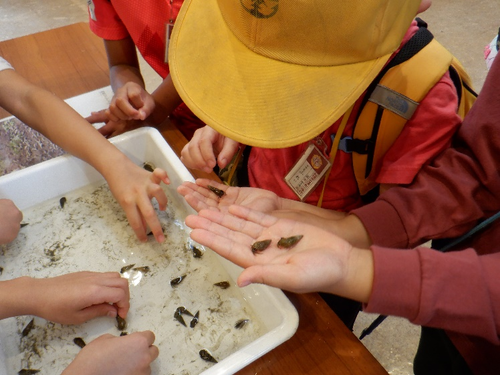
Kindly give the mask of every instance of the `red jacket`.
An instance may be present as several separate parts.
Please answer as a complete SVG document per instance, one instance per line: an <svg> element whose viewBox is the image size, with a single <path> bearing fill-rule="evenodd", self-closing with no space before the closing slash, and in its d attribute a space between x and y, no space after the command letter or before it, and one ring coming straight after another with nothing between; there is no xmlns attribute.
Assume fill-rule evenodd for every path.
<svg viewBox="0 0 500 375"><path fill-rule="evenodd" d="M500 367L500 219L495 222L470 240L460 245L460 249L470 249L443 254L435 250L423 248L403 251L379 247L411 248L433 238L445 238L459 236L476 225L478 221L486 218L500 211L500 61L496 58L477 101L465 119L454 140L454 148L447 149L429 165L423 168L409 187L396 187L384 193L376 202L351 212L361 219L376 246L372 246L375 264L374 284L371 299L365 307L366 311L405 317L416 324L446 329L448 335L474 372L478 374L499 374Z"/></svg>

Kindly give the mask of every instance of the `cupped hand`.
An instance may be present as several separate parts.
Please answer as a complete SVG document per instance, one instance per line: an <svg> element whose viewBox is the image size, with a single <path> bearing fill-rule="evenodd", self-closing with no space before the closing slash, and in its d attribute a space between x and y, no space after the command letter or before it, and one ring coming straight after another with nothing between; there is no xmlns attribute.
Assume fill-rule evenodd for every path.
<svg viewBox="0 0 500 375"><path fill-rule="evenodd" d="M230 206L227 214L210 210L201 210L198 215L187 216L186 224L192 228L191 237L196 241L212 249L217 253L245 269L238 278L238 286L245 286L251 283L261 283L298 293L317 291L331 292L338 287L347 275L352 246L334 235L310 225L290 220L277 218L240 206ZM280 239L302 234L303 238L290 249L278 248L277 244ZM270 246L262 252L253 253L252 246L255 241L271 240Z"/></svg>
<svg viewBox="0 0 500 375"><path fill-rule="evenodd" d="M256 188L248 188L232 187L213 181L206 179L197 179L195 183L189 182L185 182L176 189L185 199L190 206L198 212L203 209L207 209L218 210L226 213L229 206L235 204L255 209L267 213L280 209L280 199L274 192ZM212 186L225 192L224 195L219 197L207 187Z"/></svg>
<svg viewBox="0 0 500 375"><path fill-rule="evenodd" d="M155 337L152 331L142 331L118 337L108 334L103 335L89 343L82 349L73 361L61 375L107 375L111 374L128 375L147 375L151 374L150 364L159 356L159 349L154 345Z"/></svg>
<svg viewBox="0 0 500 375"><path fill-rule="evenodd" d="M223 136L208 126L196 130L191 140L184 147L181 152L181 160L188 168L200 170L206 173L210 173L217 164L221 169L226 167L238 150L239 143Z"/></svg>

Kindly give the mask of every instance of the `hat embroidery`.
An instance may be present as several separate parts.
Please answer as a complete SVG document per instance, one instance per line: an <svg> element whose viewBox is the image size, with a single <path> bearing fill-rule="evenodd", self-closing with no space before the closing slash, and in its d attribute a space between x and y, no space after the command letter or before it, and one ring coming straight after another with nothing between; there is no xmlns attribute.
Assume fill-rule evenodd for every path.
<svg viewBox="0 0 500 375"><path fill-rule="evenodd" d="M279 0L239 0L244 9L255 17L262 19L266 18L270 18L276 14L278 10Z"/></svg>

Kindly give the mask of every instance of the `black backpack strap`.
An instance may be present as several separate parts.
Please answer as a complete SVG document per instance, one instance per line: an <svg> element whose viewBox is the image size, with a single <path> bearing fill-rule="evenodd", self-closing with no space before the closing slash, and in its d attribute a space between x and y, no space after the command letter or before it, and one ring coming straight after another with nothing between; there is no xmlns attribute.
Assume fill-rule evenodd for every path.
<svg viewBox="0 0 500 375"><path fill-rule="evenodd" d="M500 218L500 212L497 212L496 214L483 221L478 224L473 228L463 235L457 238L453 239L449 239L433 240L432 243L432 249L438 250L442 252L446 252L452 249L458 245L471 237L481 230L488 226L498 219Z"/></svg>

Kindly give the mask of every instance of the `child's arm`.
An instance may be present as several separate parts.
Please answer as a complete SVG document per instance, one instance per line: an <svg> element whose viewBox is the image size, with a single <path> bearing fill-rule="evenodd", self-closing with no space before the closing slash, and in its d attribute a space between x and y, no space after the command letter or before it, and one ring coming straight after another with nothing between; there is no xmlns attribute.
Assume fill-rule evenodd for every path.
<svg viewBox="0 0 500 375"><path fill-rule="evenodd" d="M92 123L105 122L106 126L100 127L99 132L107 137L111 137L144 126L159 127L182 101L175 88L169 75L163 80L153 93L149 94L146 90L137 57L136 48L131 38L126 38L121 40L104 40L110 72L110 83L114 93L115 93L108 109L93 113L86 119Z"/></svg>
<svg viewBox="0 0 500 375"><path fill-rule="evenodd" d="M112 272L105 273L91 272L77 272L61 276L50 278L37 279L29 277L22 277L0 282L0 299L2 303L0 307L0 319L23 315L32 315L41 317L47 320L63 324L79 324L99 316L115 317L119 315L125 319L130 306L128 280L120 277L120 273Z"/></svg>
<svg viewBox="0 0 500 375"><path fill-rule="evenodd" d="M73 155L87 162L99 171L106 179L115 197L121 204L133 229L140 240L146 241L146 223L150 228L159 242L164 240L162 229L151 202L152 197L157 198L161 211L166 208L167 198L160 186L160 182L169 183L167 173L159 169L153 174L144 170L133 163L67 104L52 94L32 84L19 75L14 70L8 69L0 72L0 105L32 128L42 133L52 141Z"/></svg>

